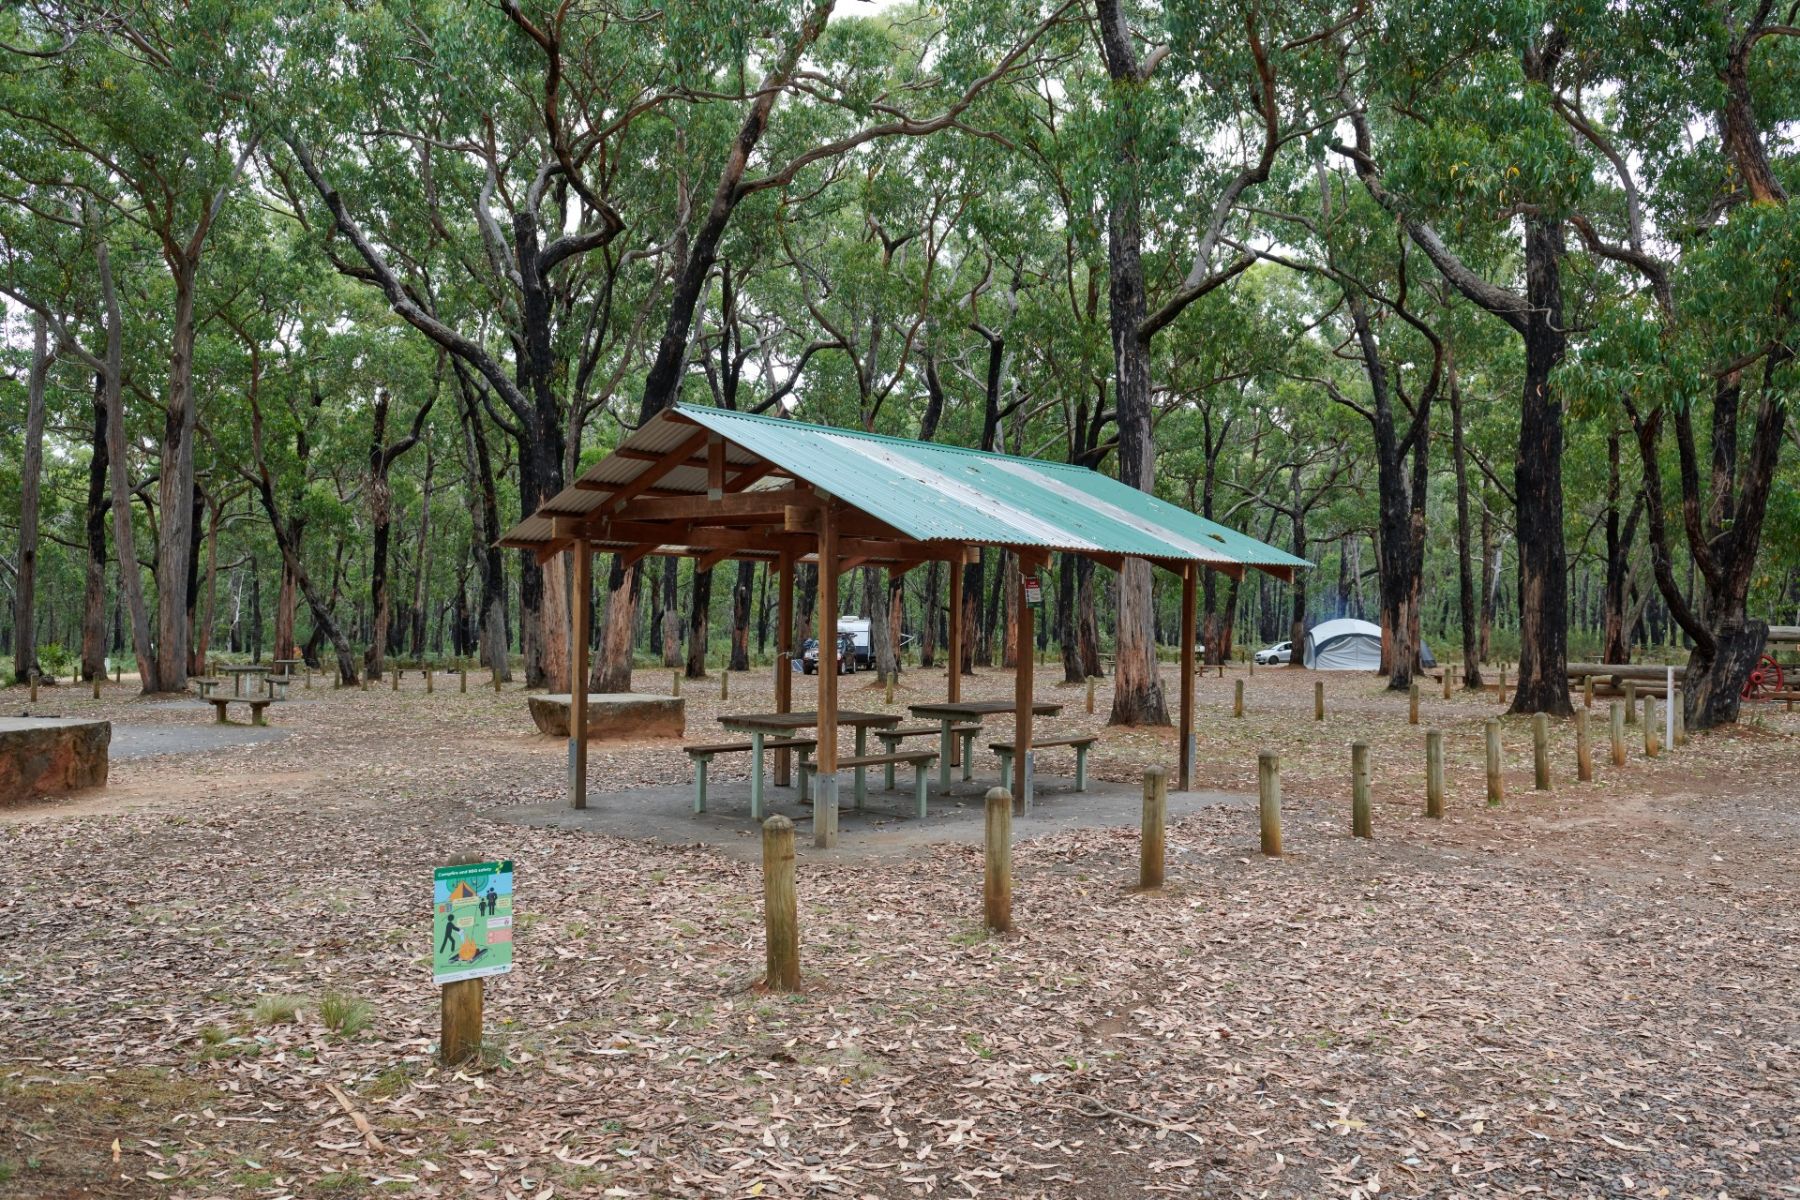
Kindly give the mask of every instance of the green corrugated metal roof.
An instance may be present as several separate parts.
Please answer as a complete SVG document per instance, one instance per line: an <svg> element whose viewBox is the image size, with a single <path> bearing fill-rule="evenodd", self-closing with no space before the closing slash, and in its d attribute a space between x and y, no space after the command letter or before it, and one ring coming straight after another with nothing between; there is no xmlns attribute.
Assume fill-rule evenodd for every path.
<svg viewBox="0 0 1800 1200"><path fill-rule="evenodd" d="M637 457L611 454L582 473L582 486L567 487L505 536L507 545L548 546L554 542L552 515L579 515L593 510L607 490L624 485L645 468L644 457L672 449L698 425L722 437L734 465L761 458L918 541L1013 546L1142 557L1167 562L1198 562L1221 568L1252 566L1282 575L1310 563L1091 470L1076 466L683 404L661 413L629 436L620 447ZM684 466L657 481L659 488L704 494L705 472Z"/></svg>
<svg viewBox="0 0 1800 1200"><path fill-rule="evenodd" d="M678 405L677 412L919 540L1036 546L1071 551L1087 550L1144 557L1285 568L1310 566L1301 559L1094 471L1077 466L852 431L699 406Z"/></svg>

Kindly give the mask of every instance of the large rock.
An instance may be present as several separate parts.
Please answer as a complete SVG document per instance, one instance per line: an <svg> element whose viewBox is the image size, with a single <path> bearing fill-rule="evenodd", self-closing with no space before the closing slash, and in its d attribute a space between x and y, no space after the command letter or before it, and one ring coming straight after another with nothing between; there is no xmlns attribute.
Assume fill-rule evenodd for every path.
<svg viewBox="0 0 1800 1200"><path fill-rule="evenodd" d="M632 694L590 694L587 698L588 710L586 736L588 740L623 740L639 738L681 738L685 731L685 709L682 697ZM530 712L539 732L562 739L570 736L570 693L528 696Z"/></svg>
<svg viewBox="0 0 1800 1200"><path fill-rule="evenodd" d="M108 753L111 737L111 722L53 718L0 718L0 806L28 803L47 795L83 788L105 785L109 769Z"/></svg>

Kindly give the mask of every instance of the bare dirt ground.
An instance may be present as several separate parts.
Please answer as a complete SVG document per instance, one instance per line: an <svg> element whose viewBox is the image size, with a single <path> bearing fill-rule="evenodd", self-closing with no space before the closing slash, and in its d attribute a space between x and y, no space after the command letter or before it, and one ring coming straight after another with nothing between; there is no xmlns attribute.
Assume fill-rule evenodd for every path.
<svg viewBox="0 0 1800 1200"><path fill-rule="evenodd" d="M303 691L271 713L284 738L115 762L110 790L0 817L0 1195L26 1197L669 1196L1800 1197L1800 716L1771 711L1647 762L1634 726L1628 765L1612 768L1597 720L1598 783L1575 785L1572 727L1555 732L1555 791L1532 793L1528 725L1506 721L1507 801L1483 805L1481 721L1500 711L1491 697L1424 698L1424 724L1446 730L1450 815L1422 817L1423 729L1370 677L1330 676L1328 720L1311 720L1312 674L1258 670L1243 721L1230 718L1232 673L1201 682L1199 787L1253 792L1258 749L1282 755L1288 857L1262 859L1251 810L1211 807L1173 822L1167 891L1135 895L1137 835L1127 828L1063 830L1015 848L1015 936L988 938L980 928L980 848L939 844L897 861L802 861L799 887L806 994L764 994L758 872L713 848L501 823L481 814L558 799L564 745L534 736L519 690L406 690ZM516 859L519 966L487 987L488 1050L481 1065L447 1073L433 1066L438 1000L428 969L430 867L466 849ZM593 788L684 784L690 767L671 743L593 747ZM100 703L50 692L39 710L169 728L204 724L209 712L111 689ZM1173 764L1172 731L1105 731L1095 773L1128 784L1150 763ZM1376 802L1374 841L1349 838L1349 741L1371 742ZM689 738L716 737L717 680L689 685ZM767 673L732 678L732 711L771 708ZM1080 695L1042 684L1070 707L1045 729L1102 731ZM895 703L941 696L941 675L913 672ZM982 673L969 696L1009 697L1010 674ZM860 678L845 681L845 704L882 707ZM644 672L640 689L667 689L666 673Z"/></svg>

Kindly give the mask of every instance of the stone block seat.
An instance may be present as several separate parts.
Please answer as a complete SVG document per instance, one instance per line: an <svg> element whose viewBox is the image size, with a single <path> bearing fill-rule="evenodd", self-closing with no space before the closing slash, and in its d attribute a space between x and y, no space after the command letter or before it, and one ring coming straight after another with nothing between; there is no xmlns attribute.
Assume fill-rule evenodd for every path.
<svg viewBox="0 0 1800 1200"><path fill-rule="evenodd" d="M47 795L106 784L108 778L111 725L108 721L77 719L20 717L0 719L0 807L33 802Z"/></svg>

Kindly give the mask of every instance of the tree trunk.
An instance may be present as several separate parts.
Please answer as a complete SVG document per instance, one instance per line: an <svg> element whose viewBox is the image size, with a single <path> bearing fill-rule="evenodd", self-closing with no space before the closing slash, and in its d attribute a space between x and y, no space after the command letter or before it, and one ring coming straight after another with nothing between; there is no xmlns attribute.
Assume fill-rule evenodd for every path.
<svg viewBox="0 0 1800 1200"><path fill-rule="evenodd" d="M92 680L104 673L107 648L105 577L107 560L106 518L106 485L108 462L103 377L96 376L85 527L87 544L82 643L83 679Z"/></svg>
<svg viewBox="0 0 1800 1200"><path fill-rule="evenodd" d="M1289 636L1291 643L1289 668L1303 670L1308 600L1305 571L1295 571L1290 584L1291 606ZM1306 524L1307 508L1304 501L1301 484L1301 467L1296 463L1290 469L1292 539L1292 552L1298 557L1305 558L1308 543Z"/></svg>
<svg viewBox="0 0 1800 1200"><path fill-rule="evenodd" d="M738 672L747 671L750 666L748 648L751 613L751 593L755 578L755 562L745 559L736 563L736 581L732 591L732 615L729 669Z"/></svg>
<svg viewBox="0 0 1800 1200"><path fill-rule="evenodd" d="M37 667L35 607L39 532L39 503L41 483L47 375L52 358L48 344L48 326L42 314L32 314L33 350L29 373L26 428L21 480L20 528L14 615L15 682L27 682Z"/></svg>
<svg viewBox="0 0 1800 1200"><path fill-rule="evenodd" d="M1563 248L1559 224L1536 216L1526 218L1526 268L1529 314L1525 336L1525 372L1514 492L1517 506L1518 574L1521 643L1517 688L1510 711L1516 714L1547 713L1566 716L1572 712L1567 679L1567 590L1562 473L1563 434L1561 402L1550 386L1550 374L1563 355L1566 343L1559 269Z"/></svg>
<svg viewBox="0 0 1800 1200"><path fill-rule="evenodd" d="M188 599L193 540L193 516L195 484L194 451L196 408L192 396L192 360L196 333L195 316L196 258L181 256L171 264L174 290L168 384L161 449L161 471L158 482L159 528L156 577L158 602L156 682L159 691L179 691L186 687L188 658Z"/></svg>
<svg viewBox="0 0 1800 1200"><path fill-rule="evenodd" d="M681 650L682 645L681 622L678 598L678 576L680 560L673 557L665 557L662 562L660 613L661 621L661 645L664 666L672 668L680 666L683 661Z"/></svg>
<svg viewBox="0 0 1800 1200"><path fill-rule="evenodd" d="M934 560L926 564L923 600L921 604L923 616L919 631L920 668L928 670L934 667L937 654L938 623L941 612L938 601L942 572L938 561Z"/></svg>
<svg viewBox="0 0 1800 1200"><path fill-rule="evenodd" d="M703 570L696 569L692 578L685 673L689 679L705 678L706 662L710 632L710 613L713 573L711 568Z"/></svg>
<svg viewBox="0 0 1800 1200"><path fill-rule="evenodd" d="M1474 567L1471 558L1470 510L1462 402L1459 382L1453 373L1450 383L1453 461L1456 484L1457 521L1458 595L1461 624L1465 690L1479 690L1483 685L1480 669L1482 643L1485 639L1485 622L1477 616ZM1484 554L1486 533L1484 520Z"/></svg>
<svg viewBox="0 0 1800 1200"><path fill-rule="evenodd" d="M123 404L123 329L106 241L101 240L96 247L96 262L106 320L106 366L104 387L113 530L120 586L130 616L133 647L140 675L141 689L146 694L161 690L158 661L153 654L150 622L143 592L130 504L131 496Z"/></svg>
<svg viewBox="0 0 1800 1200"><path fill-rule="evenodd" d="M499 535L498 498L490 450L478 405L478 385L458 362L453 365L459 392L465 471L469 486L473 544L480 581L479 621L481 661L504 681L510 681L503 553L494 543Z"/></svg>

